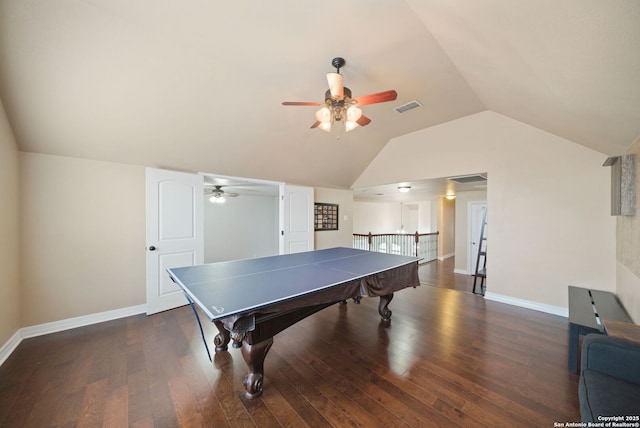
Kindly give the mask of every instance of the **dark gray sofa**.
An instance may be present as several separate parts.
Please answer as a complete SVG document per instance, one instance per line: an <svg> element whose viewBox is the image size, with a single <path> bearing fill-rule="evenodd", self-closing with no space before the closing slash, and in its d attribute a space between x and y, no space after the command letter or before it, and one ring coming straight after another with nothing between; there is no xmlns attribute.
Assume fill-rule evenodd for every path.
<svg viewBox="0 0 640 428"><path fill-rule="evenodd" d="M619 338L597 334L587 334L582 343L581 369L579 388L579 397L582 422L604 422L599 416L607 417L620 416L640 416L640 343L629 341Z"/></svg>

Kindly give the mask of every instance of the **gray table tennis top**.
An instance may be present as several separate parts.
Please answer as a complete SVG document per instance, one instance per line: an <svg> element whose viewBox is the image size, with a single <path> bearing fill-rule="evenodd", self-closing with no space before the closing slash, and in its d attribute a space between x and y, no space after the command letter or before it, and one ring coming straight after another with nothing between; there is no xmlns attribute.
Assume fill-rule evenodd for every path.
<svg viewBox="0 0 640 428"><path fill-rule="evenodd" d="M208 316L212 321L257 310L268 306L340 285L382 272L417 262L421 258L366 251L342 247L299 253L259 258L229 261L200 265L167 269L171 278Z"/></svg>

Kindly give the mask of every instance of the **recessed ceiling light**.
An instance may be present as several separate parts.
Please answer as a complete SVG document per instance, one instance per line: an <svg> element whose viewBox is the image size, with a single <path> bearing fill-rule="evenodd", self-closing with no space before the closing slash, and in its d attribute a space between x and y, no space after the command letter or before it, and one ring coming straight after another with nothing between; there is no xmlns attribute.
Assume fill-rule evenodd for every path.
<svg viewBox="0 0 640 428"><path fill-rule="evenodd" d="M398 186L398 191L405 193L410 191L411 190L411 186Z"/></svg>

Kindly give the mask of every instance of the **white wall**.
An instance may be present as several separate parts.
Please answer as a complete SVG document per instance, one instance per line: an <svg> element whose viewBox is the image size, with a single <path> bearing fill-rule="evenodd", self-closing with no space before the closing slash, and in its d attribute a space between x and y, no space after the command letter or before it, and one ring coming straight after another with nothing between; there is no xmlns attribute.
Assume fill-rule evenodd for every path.
<svg viewBox="0 0 640 428"><path fill-rule="evenodd" d="M400 228L400 207L399 203L367 202L354 201L354 233L361 234L368 234L369 232L373 234L394 233Z"/></svg>
<svg viewBox="0 0 640 428"><path fill-rule="evenodd" d="M402 210L403 214L402 219L402 226L400 230L401 233L414 233L419 231L419 216L419 204L407 203L402 204Z"/></svg>
<svg viewBox="0 0 640 428"><path fill-rule="evenodd" d="M456 209L455 200L449 200L443 197L438 197L438 204L439 209L438 218L438 229L439 233L438 240L438 257L441 259L450 257L454 255L456 248L455 244L456 230L455 222L456 216Z"/></svg>
<svg viewBox="0 0 640 428"><path fill-rule="evenodd" d="M204 195L204 225L205 247L204 259L205 263L237 259L242 259L278 255L279 205L278 196L255 196L243 195L233 198L226 198L225 204L210 203L208 195Z"/></svg>
<svg viewBox="0 0 640 428"><path fill-rule="evenodd" d="M374 202L354 201L354 233L363 234L378 234L397 233L403 225L405 233L428 233L432 231L432 216L431 201L413 202L406 202L402 204L398 202Z"/></svg>
<svg viewBox="0 0 640 428"><path fill-rule="evenodd" d="M354 209L353 192L350 190L323 188L314 188L314 202L339 204L339 221L338 225L339 229L336 231L318 231L314 232L315 249L322 249L336 247L352 247L352 234L355 232L353 227L355 214Z"/></svg>
<svg viewBox="0 0 640 428"><path fill-rule="evenodd" d="M491 217L491 245L488 260L488 291L495 294L560 307L567 307L567 285L572 284L614 291L616 278L615 249L615 219L609 215L609 170L601 166L607 156L491 111L480 113L393 139L388 143L352 187L366 187L389 183L459 175L477 171L487 171L490 181L487 196ZM388 168L400 164L404 168Z"/></svg>
<svg viewBox="0 0 640 428"><path fill-rule="evenodd" d="M20 267L22 302L22 327L138 305L145 304L145 167L22 152L20 156Z"/></svg>
<svg viewBox="0 0 640 428"><path fill-rule="evenodd" d="M418 212L419 216L418 223L418 233L428 233L435 232L436 228L432 226L432 201L422 201L418 203Z"/></svg>
<svg viewBox="0 0 640 428"><path fill-rule="evenodd" d="M20 327L20 303L19 270L19 158L17 146L10 126L7 120L3 105L0 101L0 271L2 275L0 282L0 346L12 337Z"/></svg>

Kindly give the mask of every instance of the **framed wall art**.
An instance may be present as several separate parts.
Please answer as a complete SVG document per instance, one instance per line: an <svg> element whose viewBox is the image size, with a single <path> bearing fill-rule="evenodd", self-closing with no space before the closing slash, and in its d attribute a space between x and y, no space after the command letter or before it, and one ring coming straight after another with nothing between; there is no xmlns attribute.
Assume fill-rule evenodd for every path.
<svg viewBox="0 0 640 428"><path fill-rule="evenodd" d="M320 203L314 203L314 230L317 231L338 230L338 211L339 207L338 204Z"/></svg>

